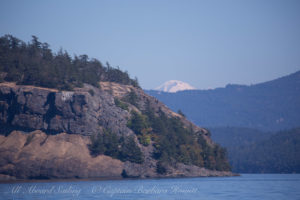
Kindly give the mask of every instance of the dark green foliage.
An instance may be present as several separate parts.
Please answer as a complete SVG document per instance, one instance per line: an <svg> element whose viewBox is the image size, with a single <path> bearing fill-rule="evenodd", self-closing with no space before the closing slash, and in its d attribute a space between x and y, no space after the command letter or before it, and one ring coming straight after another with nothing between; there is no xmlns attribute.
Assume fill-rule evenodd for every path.
<svg viewBox="0 0 300 200"><path fill-rule="evenodd" d="M146 116L142 114L137 113L136 111L132 111L131 113L132 115L131 119L128 121L127 126L135 132L135 134L140 135L141 135L148 132L149 125L148 121L147 116Z"/></svg>
<svg viewBox="0 0 300 200"><path fill-rule="evenodd" d="M141 134L143 135L138 135L138 139L140 143L141 144L145 146L148 146L151 142L151 136L148 134Z"/></svg>
<svg viewBox="0 0 300 200"><path fill-rule="evenodd" d="M132 85L137 88L140 88L138 79L136 76L132 82L131 81L131 85Z"/></svg>
<svg viewBox="0 0 300 200"><path fill-rule="evenodd" d="M149 102L142 114L133 111L131 119L128 122L128 127L132 129L138 137L140 143L146 146L150 144L150 138L153 138L155 150L154 149L153 157L158 160L157 171L160 173L165 173L163 166L173 162L181 162L185 164L191 164L211 169L228 171L230 168L226 158L226 151L217 145L215 146L208 145L206 141L202 136L198 136L190 129L185 128L179 118L168 118L161 110L158 114L154 114L153 110L149 107Z"/></svg>
<svg viewBox="0 0 300 200"><path fill-rule="evenodd" d="M151 137L150 135L152 131L152 129L149 125L149 123L146 115L137 113L136 111L132 111L131 113L132 115L131 119L128 121L127 126L135 132L135 133L138 137L139 141L142 145L147 146L149 145L151 141Z"/></svg>
<svg viewBox="0 0 300 200"><path fill-rule="evenodd" d="M128 161L136 163L143 163L144 160L143 155L140 149L137 145L135 141L133 135L125 140L124 144L122 147L120 154L119 159L123 161Z"/></svg>
<svg viewBox="0 0 300 200"><path fill-rule="evenodd" d="M143 161L143 155L140 149L136 144L133 137L126 138L122 137L119 137L114 133L109 130L104 130L102 134L93 135L91 138L91 143L89 146L90 151L91 155L95 156L103 154L111 157L119 159L122 161L128 161L138 163L142 163Z"/></svg>
<svg viewBox="0 0 300 200"><path fill-rule="evenodd" d="M138 102L137 104L138 100L138 97L136 93L132 90L130 90L132 91L127 94L129 95L127 95L122 99L125 101L137 107L138 107Z"/></svg>
<svg viewBox="0 0 300 200"><path fill-rule="evenodd" d="M282 131L277 133L267 133L252 129L228 127L226 128L218 128L212 129L214 138L228 149L228 156L234 172L243 173L300 173L300 159L299 155L300 151L300 128L298 128L286 131Z"/></svg>
<svg viewBox="0 0 300 200"><path fill-rule="evenodd" d="M129 111L128 110L128 105L117 98L115 98L114 101L116 106L121 108L121 109Z"/></svg>
<svg viewBox="0 0 300 200"><path fill-rule="evenodd" d="M204 162L204 166L207 168L211 169L222 170L226 171L231 170L231 168L227 160L227 153L226 149L217 144L212 147L205 141L203 137L199 137L198 139L198 143L200 143L202 147L203 151L201 154L202 154Z"/></svg>
<svg viewBox="0 0 300 200"><path fill-rule="evenodd" d="M121 71L119 67L115 68L111 67L109 63L107 61L106 66L106 73L104 79L103 77L103 81L115 82L118 83L126 85L132 85L136 87L140 87L139 86L137 78L133 79L130 79L128 72L126 70L125 72Z"/></svg>
<svg viewBox="0 0 300 200"><path fill-rule="evenodd" d="M0 38L0 81L16 82L17 84L41 86L41 87L56 88L62 90L71 90L75 87L82 87L84 82L99 88L99 81L109 81L124 84L129 84L138 87L137 79L134 80L130 78L127 72L123 72L118 68L112 68L108 63L105 68L97 59L89 59L87 55L76 56L73 58L65 51L60 50L57 54L53 54L47 43L43 43L39 42L37 37L34 36L31 42L27 44L20 40L10 35L6 35Z"/></svg>
<svg viewBox="0 0 300 200"><path fill-rule="evenodd" d="M156 138L157 143L155 155L160 161L165 162L169 162L173 160L187 164L194 164L199 166L203 166L201 155L200 157L201 148L195 139L196 136L191 132L184 128L182 124L179 119L175 118L169 118L164 115L165 114L161 112L160 117L155 118L154 122L153 122L154 127L153 129L156 134L157 132L157 140ZM197 160L193 160L192 158L194 153L200 156ZM158 126L155 124L154 123L158 123Z"/></svg>
<svg viewBox="0 0 300 200"><path fill-rule="evenodd" d="M116 158L118 157L119 149L118 151L119 139L116 134L108 130L103 130L105 131L101 134L94 135L91 137L91 141L90 150L92 155L96 156L102 154L110 156Z"/></svg>

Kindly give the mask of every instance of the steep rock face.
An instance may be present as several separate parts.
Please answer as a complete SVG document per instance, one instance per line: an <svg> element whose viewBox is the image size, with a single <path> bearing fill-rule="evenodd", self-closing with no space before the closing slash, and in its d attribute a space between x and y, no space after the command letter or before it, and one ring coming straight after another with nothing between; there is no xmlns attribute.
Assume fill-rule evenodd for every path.
<svg viewBox="0 0 300 200"><path fill-rule="evenodd" d="M142 89L131 86L108 82L100 82L101 89L86 84L83 88L76 88L72 91L60 91L53 89L43 88L32 86L21 86L10 83L0 83L0 130L2 135L0 139L0 176L5 177L11 177L24 179L31 178L72 178L123 177L126 171L126 176L143 178L148 177L206 176L225 176L232 175L231 172L214 171L192 165L185 165L180 162L167 167L167 172L163 174L157 174L157 161L152 157L154 149L152 145L144 146L140 144L137 137L133 131L127 127L127 123L131 116L131 111L141 112L146 106L150 106L154 113L163 112L166 116L178 118L186 128L192 129L195 134L201 135L209 145L215 146L210 138L207 130L197 126L178 114L173 112L158 100L144 93ZM140 164L127 161L125 162L102 155L91 157L88 147L90 136L104 131L109 130L121 137L133 137L144 158L144 162ZM135 93L136 99L135 105L127 103L128 109L123 109L116 105L115 99L125 99L131 91Z"/></svg>
<svg viewBox="0 0 300 200"><path fill-rule="evenodd" d="M109 128L118 133L129 134L130 130L126 126L127 120L129 113L115 106L114 105L114 100L110 94L88 85L83 88L75 89L75 91L59 91L51 89L34 87L32 86L17 86L11 83L2 83L0 86L0 112L1 110L0 120L2 131L7 133L13 130L41 130L52 134L64 132L72 134L90 135L99 132L99 127L102 126Z"/></svg>
<svg viewBox="0 0 300 200"><path fill-rule="evenodd" d="M98 132L101 127L107 128L119 134L126 135L134 134L126 125L127 121L130 117L130 113L116 106L114 102L114 97L122 98L128 94L128 92L133 91L137 94L138 98L137 104L140 109L144 109L147 99L152 107L157 113L161 109L168 117L181 117L181 121L187 126L191 126L197 132L206 134L207 130L194 125L178 114L173 112L156 99L146 94L140 89L135 88L131 86L121 85L116 83L102 82L101 85L102 90L86 84L84 88L76 88L75 91L60 91L53 89L34 87L36 86L21 86L10 83L0 83L0 120L2 131L8 133L12 130L41 130L47 133L54 134L64 132L71 134L91 135ZM136 108L131 106L130 110Z"/></svg>

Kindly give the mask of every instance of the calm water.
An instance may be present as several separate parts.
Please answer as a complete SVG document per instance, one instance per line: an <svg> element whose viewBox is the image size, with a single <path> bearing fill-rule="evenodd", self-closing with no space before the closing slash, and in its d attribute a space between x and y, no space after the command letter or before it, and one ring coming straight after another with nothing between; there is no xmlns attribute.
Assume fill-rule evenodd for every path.
<svg viewBox="0 0 300 200"><path fill-rule="evenodd" d="M124 180L102 181L85 181L63 182L14 183L6 184L0 184L0 199L34 199L38 200L51 199L82 199L117 200L121 199L136 200L134 199L143 200L195 200L246 200L250 199L261 200L267 199L274 200L300 200L300 174L244 174L239 177L205 178L185 178L177 179L143 180Z"/></svg>

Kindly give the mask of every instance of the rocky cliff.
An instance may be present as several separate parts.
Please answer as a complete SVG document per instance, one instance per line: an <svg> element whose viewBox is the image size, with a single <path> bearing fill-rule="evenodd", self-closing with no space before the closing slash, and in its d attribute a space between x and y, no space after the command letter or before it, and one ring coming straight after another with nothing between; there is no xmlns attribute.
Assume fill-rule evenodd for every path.
<svg viewBox="0 0 300 200"><path fill-rule="evenodd" d="M59 91L54 89L42 88L31 86L19 86L12 83L2 83L0 86L0 98L1 114L0 119L2 132L6 132L10 130L21 130L25 131L40 130L50 134L55 134L63 132L71 134L90 135L99 131L100 125L104 126L113 130L121 134L129 134L130 130L126 126L127 120L129 113L119 108L114 105L114 98L108 93L91 86L87 85L83 88L78 88L73 91Z"/></svg>
<svg viewBox="0 0 300 200"><path fill-rule="evenodd" d="M128 127L128 121L132 118L133 112L140 113L150 107L154 114L163 113L169 118L176 118L198 138L202 137L208 146L214 147L215 145L210 139L208 131L193 124L180 115L173 112L156 99L144 93L141 89L131 86L108 82L101 82L101 87L97 88L87 84L82 88L76 88L72 91L61 91L54 89L20 85L6 82L0 84L0 130L1 134L0 141L0 171L1 177L22 179L33 178L85 178L108 177L166 177L189 176L209 176L232 175L229 171L211 170L206 169L202 166L176 162L165 166L166 171L162 173L157 172L157 160L153 156L155 149L155 142L151 140L149 145L142 145L134 131ZM144 158L142 164L119 159L104 155L91 156L88 146L92 143L89 137L103 132L103 130L108 130L123 138L133 137L136 144L141 151ZM134 93L134 102L128 99L128 95ZM126 107L121 106L115 101L120 99Z"/></svg>

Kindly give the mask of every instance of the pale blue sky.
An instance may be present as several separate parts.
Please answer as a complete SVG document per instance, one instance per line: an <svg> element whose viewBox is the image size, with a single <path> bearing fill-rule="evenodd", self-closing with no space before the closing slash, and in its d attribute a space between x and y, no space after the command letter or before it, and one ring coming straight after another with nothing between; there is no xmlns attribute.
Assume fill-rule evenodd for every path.
<svg viewBox="0 0 300 200"><path fill-rule="evenodd" d="M14 0L0 0L0 36L11 34L27 42L31 39L31 35L36 35L43 42L49 43L56 52L61 46L71 54L85 54L98 59L104 63L108 61L113 66L119 66L124 70L128 70L132 77L137 76L142 87L146 89L154 88L165 81L173 79L185 81L198 88L212 88L224 86L228 83L251 84L270 80L300 70L300 0L218 0L195 1L189 0L174 1L158 0L121 0L93 1L53 0L49 1L35 0L18 1Z"/></svg>

